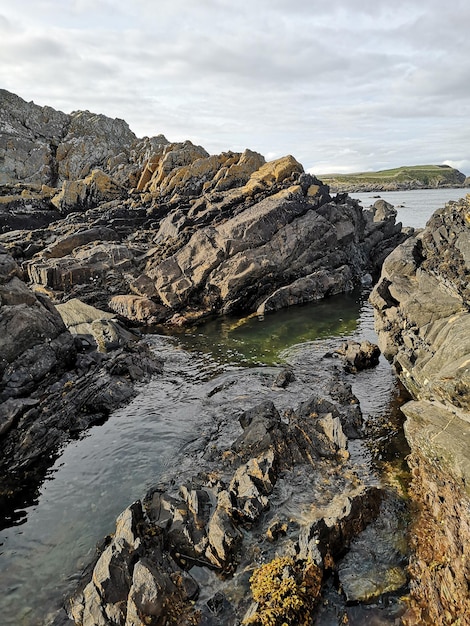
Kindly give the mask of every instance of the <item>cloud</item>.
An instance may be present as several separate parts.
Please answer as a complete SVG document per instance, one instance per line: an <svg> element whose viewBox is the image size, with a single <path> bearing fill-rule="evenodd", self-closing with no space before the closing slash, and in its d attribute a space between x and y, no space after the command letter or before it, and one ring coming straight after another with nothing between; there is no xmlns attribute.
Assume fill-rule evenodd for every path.
<svg viewBox="0 0 470 626"><path fill-rule="evenodd" d="M125 119L139 136L163 133L171 140L192 139L212 152L249 147L270 156L291 153L306 166L333 171L376 169L414 163L469 162L470 129L464 124L470 110L470 70L466 61L470 53L466 24L470 21L470 7L465 0L456 0L444 9L438 0L397 0L393 3L376 0L317 0L260 0L236 4L229 0L159 0L158 4L149 0L72 0L64 4L56 0L23 0L3 8L0 17L0 85L28 100L65 110L87 109Z"/></svg>

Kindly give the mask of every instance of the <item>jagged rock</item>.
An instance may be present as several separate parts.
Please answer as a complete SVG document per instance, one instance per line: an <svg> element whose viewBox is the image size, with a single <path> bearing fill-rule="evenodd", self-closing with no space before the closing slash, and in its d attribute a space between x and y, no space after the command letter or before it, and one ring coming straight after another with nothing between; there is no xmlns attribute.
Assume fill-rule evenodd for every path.
<svg viewBox="0 0 470 626"><path fill-rule="evenodd" d="M37 296L20 280L21 272L14 260L0 247L0 313L0 373L4 377L0 383L0 397L11 394L21 395L23 386L19 379L14 382L17 377L15 370L19 365L23 354L28 353L33 361L39 354L34 349L39 345L39 352L44 349L48 354L46 361L41 366L37 365L37 372L31 374L33 378L46 375L50 369L58 365L54 358L55 343L48 344L55 341L59 336L65 332L65 328L59 315L47 298Z"/></svg>
<svg viewBox="0 0 470 626"><path fill-rule="evenodd" d="M115 166L118 155L123 153L122 161L127 162L127 156L131 148L135 143L137 138L124 120L113 119L86 111L73 112L68 118L66 130L56 151L56 158L59 181L84 179L94 168L103 168L109 171Z"/></svg>
<svg viewBox="0 0 470 626"><path fill-rule="evenodd" d="M368 341L358 342L350 341L342 344L335 352L341 357L345 364L347 371L356 372L369 368L374 367L378 364L380 355L380 350L378 346Z"/></svg>
<svg viewBox="0 0 470 626"><path fill-rule="evenodd" d="M408 460L412 470L411 495L419 514L412 524L411 599L403 624L436 624L444 614L446 623L470 619L470 606L468 600L469 571L461 566L470 527L468 481L469 464L466 443L470 435L470 342L469 286L468 281L470 257L468 253L470 200L468 196L458 202L450 203L433 215L422 232L397 248L385 261L381 278L370 297L375 309L376 326L384 353L393 364L398 375L416 401L404 405L402 409L406 416L405 431L411 450Z"/></svg>
<svg viewBox="0 0 470 626"><path fill-rule="evenodd" d="M135 293L167 308L167 320L176 313L184 315L242 311L263 313L351 289L366 274L374 274L386 254L406 237L395 223L394 209L378 205L367 212L345 195L332 200L326 186L310 174L290 155L265 164L264 157L247 149L243 154L230 152L209 156L204 149L189 142L170 143L162 136L137 140L123 122L79 111L63 118L63 126L55 158L56 184L64 183L52 201L67 216L47 232L19 233L3 240L18 258L27 259L30 280L69 297L77 296L101 307L117 294ZM92 244L104 241L95 228L108 228L117 234L103 239L119 242L120 246L105 245L93 251ZM79 241L86 231L97 239ZM32 108L37 116L42 108Z"/></svg>
<svg viewBox="0 0 470 626"><path fill-rule="evenodd" d="M242 191L248 195L252 195L265 189L270 187L274 184L283 182L284 180L292 178L296 174L300 174L304 172L303 167L293 156L289 155L267 163L258 168L250 177Z"/></svg>
<svg viewBox="0 0 470 626"><path fill-rule="evenodd" d="M428 625L439 623L444 614L448 623L460 619L466 621L470 618L470 602L468 592L469 575L468 564L468 544L470 528L470 497L469 482L470 462L469 455L470 435L468 424L449 411L426 401L412 401L402 407L406 416L405 433L411 448L411 454L408 459L412 475L410 495L417 508L417 513L410 526L412 556L409 568L411 579L409 608L402 622L408 626L420 623Z"/></svg>
<svg viewBox="0 0 470 626"><path fill-rule="evenodd" d="M114 241L118 239L117 233L113 230L102 226L80 230L64 237L59 237L51 244L44 249L43 254L45 258L60 258L69 254L78 248L91 242L102 241Z"/></svg>
<svg viewBox="0 0 470 626"><path fill-rule="evenodd" d="M0 184L19 181L44 183L55 187L58 181L83 179L95 167L107 166L110 160L116 168L116 158L120 153L124 153L126 162L131 145L136 142L136 137L123 120L113 120L102 115L96 115L87 111L77 112L68 115L48 107L40 107L31 102L27 103L19 97L1 89L0 124L1 135L0 154L4 163Z"/></svg>
<svg viewBox="0 0 470 626"><path fill-rule="evenodd" d="M168 485L150 490L140 507L127 511L119 518L115 535L104 549L92 571L88 572L71 600L69 614L80 624L88 624L82 616L97 614L96 598L101 597L99 610L104 614L113 615L117 624L145 623L159 616L178 624L193 623L237 623L246 612L247 603L242 594L224 593L223 582L225 575L235 573L234 580L239 580L238 563L246 572L258 565L259 550L284 553L294 567L303 573L303 587L315 584L315 599L320 591L324 570L329 569L333 560L376 515L380 507L381 495L379 489L367 487L356 478L349 482L344 466L347 456L332 453L344 451L347 441L343 433L339 416L344 408L315 396L282 419L273 401L266 401L243 412L238 418L244 432L230 447L206 462L197 475L193 474L177 489L177 475L172 477ZM194 566L220 574L218 595L204 605L197 600L198 586L189 579L183 586L187 593L178 595L168 581L182 580ZM276 517L276 502L285 498L285 489L296 489L297 484L302 486L297 496L303 504L291 504L289 523ZM123 537L128 545L134 544L134 565L132 585L128 579L129 564L121 558ZM121 561L125 576L113 582L109 566L113 554ZM345 491L331 492L330 482L334 466ZM118 613L115 599L124 607L122 588L128 589L127 614ZM201 588L201 595L207 599L207 586L213 584L210 577L198 575L206 586Z"/></svg>
<svg viewBox="0 0 470 626"><path fill-rule="evenodd" d="M127 195L125 189L120 185L109 175L98 169L94 169L89 175L82 179L64 181L61 191L57 195L52 198L52 204L63 214L80 209L86 209L96 206L101 203L123 198Z"/></svg>
<svg viewBox="0 0 470 626"><path fill-rule="evenodd" d="M179 251L159 264L149 259L145 274L153 279L160 299L170 308L181 308L200 300L225 312L242 309L266 311L299 302L303 302L351 288L359 272L356 268L368 258L361 248L361 234L364 223L361 209L352 202L342 209L341 217L334 202L316 206L322 195L315 196L313 200L299 186L263 199L219 225L199 229ZM305 187L309 189L315 180L305 178ZM292 174L291 170L279 168L281 173Z"/></svg>
<svg viewBox="0 0 470 626"><path fill-rule="evenodd" d="M147 165L139 182L138 189L167 196L176 194L180 197L186 197L195 196L212 191L219 192L244 185L250 180L250 176L265 163L264 157L247 149L243 154L230 153L210 156L201 148L193 146L190 142L186 142L177 150L175 145L168 146L160 157L155 157Z"/></svg>
<svg viewBox="0 0 470 626"><path fill-rule="evenodd" d="M56 176L54 154L63 136L68 119L67 115L48 107L40 107L32 103L27 103L17 96L5 90L0 90L0 158L2 165L0 176L0 185L21 180L44 183L48 184L53 183Z"/></svg>
<svg viewBox="0 0 470 626"><path fill-rule="evenodd" d="M164 320L167 315L167 308L158 305L153 301L148 298L141 296L122 295L114 296L109 302L109 307L121 316L130 321L142 324L155 324Z"/></svg>
<svg viewBox="0 0 470 626"><path fill-rule="evenodd" d="M402 381L412 394L420 398L437 399L454 411L462 409L463 419L470 406L466 399L470 396L470 381L467 364L470 352L469 333L470 316L467 305L470 293L467 282L464 277L469 270L468 260L462 251L460 242L468 236L467 214L469 210L468 198L457 203L452 203L435 214L421 234L410 239L395 250L387 259L383 268L381 279L370 296L376 311L376 324L379 336L379 343L385 356L391 359Z"/></svg>

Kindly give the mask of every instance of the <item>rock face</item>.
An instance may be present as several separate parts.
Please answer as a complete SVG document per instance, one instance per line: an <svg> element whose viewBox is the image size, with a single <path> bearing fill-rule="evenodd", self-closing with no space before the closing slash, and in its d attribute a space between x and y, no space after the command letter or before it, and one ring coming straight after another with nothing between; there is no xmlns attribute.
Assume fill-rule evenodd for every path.
<svg viewBox="0 0 470 626"><path fill-rule="evenodd" d="M470 200L469 196L461 201L451 203L434 214L423 231L397 248L385 261L381 278L370 298L376 310L376 323L380 344L385 354L393 363L398 375L416 400L403 407L406 418L405 431L412 450L409 461L413 475L411 491L419 511L412 530L412 540L415 553L410 570L413 577L410 614L407 623L450 624L457 620L470 621L470 605L468 595L470 564L467 546L470 526L470 466L468 452L468 440L470 436L470 339L469 287L468 278L470 267Z"/></svg>
<svg viewBox="0 0 470 626"><path fill-rule="evenodd" d="M162 136L138 140L123 121L79 111L68 115L27 102L3 90L0 98L1 157L4 162L0 208L1 241L26 271L28 280L46 289L55 301L77 297L100 308L117 310L135 323L159 321L217 313L256 311L260 314L351 289L366 274L377 272L384 258L405 236L395 221L396 214L381 207L366 211L345 195L332 198L325 184L303 171L303 166L290 155L269 163L253 151L212 155L190 142L170 143ZM147 299L147 314L137 313L129 297L135 296Z"/></svg>

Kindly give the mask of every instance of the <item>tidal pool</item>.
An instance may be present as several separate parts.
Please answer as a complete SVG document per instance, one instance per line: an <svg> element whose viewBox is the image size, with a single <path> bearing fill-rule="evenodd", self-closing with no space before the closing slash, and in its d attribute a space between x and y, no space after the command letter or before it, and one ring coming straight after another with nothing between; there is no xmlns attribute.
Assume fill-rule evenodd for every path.
<svg viewBox="0 0 470 626"><path fill-rule="evenodd" d="M178 466L178 455L184 454L184 446L198 434L211 417L207 399L208 389L227 373L249 367L271 367L300 360L308 368L306 355L327 350L348 338L374 340L373 317L366 293L356 292L270 314L262 319L254 317L243 320L232 318L219 318L169 336L149 334L147 338L155 350L165 360L164 373L141 387L139 395L127 406L115 412L104 425L93 427L78 440L70 442L49 472L36 501L17 514L22 523L4 529L0 534L0 622L6 626L51 624L84 567L92 558L97 543L113 529L116 516L164 475L169 476ZM382 359L379 368L356 377L353 389L360 399L366 417L383 416L388 409L396 384L388 364Z"/></svg>

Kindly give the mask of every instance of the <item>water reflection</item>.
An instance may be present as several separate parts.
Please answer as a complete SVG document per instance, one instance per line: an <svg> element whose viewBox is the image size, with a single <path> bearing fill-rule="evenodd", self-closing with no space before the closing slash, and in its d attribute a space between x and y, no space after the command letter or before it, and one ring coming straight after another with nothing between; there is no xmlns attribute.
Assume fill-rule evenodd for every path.
<svg viewBox="0 0 470 626"><path fill-rule="evenodd" d="M357 290L347 294L343 294L305 305L301 305L281 310L263 317L253 316L241 319L235 317L225 316L204 322L203 326L199 326L177 330L159 329L164 333L177 334L181 343L187 350L209 353L218 362L227 364L248 366L253 365L275 365L286 361L283 352L293 345L334 337L342 337L352 335L357 328L361 310L367 297L367 293Z"/></svg>

